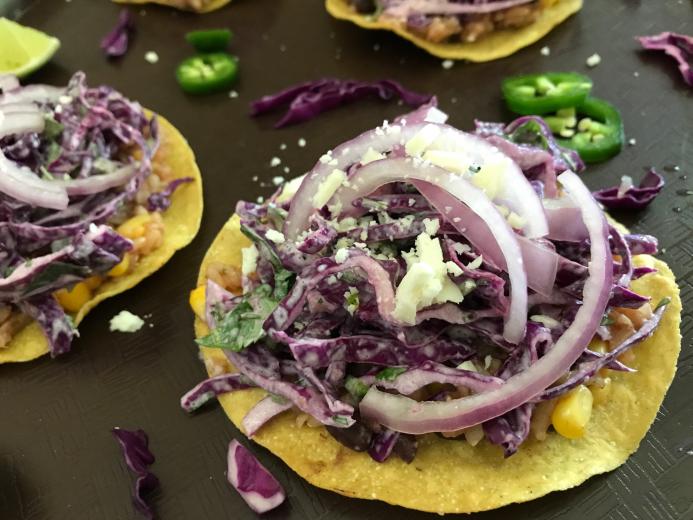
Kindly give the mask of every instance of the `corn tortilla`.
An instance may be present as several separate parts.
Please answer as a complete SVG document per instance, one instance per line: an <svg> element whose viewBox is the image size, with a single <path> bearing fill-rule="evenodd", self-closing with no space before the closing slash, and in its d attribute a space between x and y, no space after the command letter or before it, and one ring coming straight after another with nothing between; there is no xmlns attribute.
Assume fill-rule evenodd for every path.
<svg viewBox="0 0 693 520"><path fill-rule="evenodd" d="M290 411L272 420L257 433L254 440L278 456L302 477L313 485L355 498L376 499L408 508L438 513L469 513L497 508L512 503L529 501L551 492L575 487L590 477L617 468L635 451L651 425L674 376L681 340L679 331L681 310L681 302L673 274L665 263L648 255L634 256L634 265L656 266L658 272L633 281L634 291L651 296L654 303L667 296L672 300L655 334L634 348L636 373L611 372L612 386L609 401L596 406L584 437L573 441L551 432L545 441L527 440L511 458L504 459L502 449L485 441L474 447L465 442L444 440L433 434L420 438L417 456L409 465L394 456L384 463L376 463L365 453L359 453L342 446L321 427L297 426L297 412ZM211 261L240 266L242 249L251 243L241 232L238 217L233 215L218 235L204 258L198 278L198 285L204 282L207 266ZM260 388L226 393L219 398L224 410L239 429L243 417L256 402L267 394ZM201 348L206 358L225 357L219 349ZM195 332L198 337L207 333L207 326L196 317Z"/></svg>
<svg viewBox="0 0 693 520"><path fill-rule="evenodd" d="M198 10L192 9L184 9L189 10L202 14L210 12L219 9L229 3L232 0L213 0L209 3ZM140 5L150 3L156 4L164 6L178 8L171 4L171 0L113 0L114 2L122 4L131 4Z"/></svg>
<svg viewBox="0 0 693 520"><path fill-rule="evenodd" d="M543 9L538 19L530 25L517 29L507 29L495 31L483 36L476 42L436 43L427 40L410 31L404 26L394 21L382 20L374 20L367 15L360 14L351 8L347 0L326 0L325 4L328 12L336 18L350 21L363 28L390 30L439 58L480 62L490 61L508 56L539 40L547 34L556 26L581 9L583 0L560 0L552 6Z"/></svg>
<svg viewBox="0 0 693 520"><path fill-rule="evenodd" d="M163 244L151 253L140 258L132 272L124 276L115 278L107 278L96 291L94 297L84 305L73 318L77 326L96 305L107 298L114 296L131 288L163 266L177 251L190 243L199 230L203 206L201 177L193 152L184 138L164 117L157 116L160 132L160 146L153 160L171 168L173 178L193 176L194 181L180 186L173 194L170 207L161 214L165 230ZM7 348L0 348L0 363L30 361L48 352L48 344L38 324L34 321L14 336Z"/></svg>

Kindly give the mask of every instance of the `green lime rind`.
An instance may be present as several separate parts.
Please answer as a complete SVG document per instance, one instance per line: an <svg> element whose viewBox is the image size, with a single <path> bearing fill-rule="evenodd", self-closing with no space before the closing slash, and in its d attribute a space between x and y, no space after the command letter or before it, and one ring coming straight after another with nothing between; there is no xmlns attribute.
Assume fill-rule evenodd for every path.
<svg viewBox="0 0 693 520"><path fill-rule="evenodd" d="M33 28L24 26L4 17L0 19L0 69L0 74L12 74L21 78L26 76L40 68L52 58L60 47L60 43L58 39Z"/></svg>

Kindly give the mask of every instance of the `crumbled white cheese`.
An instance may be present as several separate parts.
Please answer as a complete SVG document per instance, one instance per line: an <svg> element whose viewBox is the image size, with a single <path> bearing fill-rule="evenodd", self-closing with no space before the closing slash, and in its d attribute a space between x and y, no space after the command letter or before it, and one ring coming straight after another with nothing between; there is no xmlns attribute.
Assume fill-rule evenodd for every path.
<svg viewBox="0 0 693 520"><path fill-rule="evenodd" d="M454 64L454 61L450 59L445 59L441 64L441 65L444 69L448 70L452 68Z"/></svg>
<svg viewBox="0 0 693 520"><path fill-rule="evenodd" d="M586 60L586 65L589 67L594 67L598 66L601 62L601 57L599 54L595 53L593 55L589 56Z"/></svg>
<svg viewBox="0 0 693 520"><path fill-rule="evenodd" d="M438 150L429 150L424 153L423 158L425 160L448 171L460 174L466 173L469 169L471 163L471 159L467 154L459 152Z"/></svg>
<svg viewBox="0 0 693 520"><path fill-rule="evenodd" d="M465 296L471 293L476 287L476 283L474 280L468 279L461 284L460 288L462 292L463 295Z"/></svg>
<svg viewBox="0 0 693 520"><path fill-rule="evenodd" d="M138 316L124 309L111 319L109 325L110 331L117 331L127 333L133 333L139 331L144 324L144 321Z"/></svg>
<svg viewBox="0 0 693 520"><path fill-rule="evenodd" d="M280 158L275 156L270 160L270 166L272 167L276 167L280 165L281 164L281 160Z"/></svg>
<svg viewBox="0 0 693 520"><path fill-rule="evenodd" d="M327 203L337 190L347 179L346 173L342 170L338 169L334 169L320 184L312 200L314 208L318 209L323 207Z"/></svg>
<svg viewBox="0 0 693 520"><path fill-rule="evenodd" d="M435 236L439 229L440 223L438 219L432 219L424 218L423 221L424 230L427 234L431 236Z"/></svg>
<svg viewBox="0 0 693 520"><path fill-rule="evenodd" d="M259 196L256 198L256 202L259 204L262 204L264 202L264 198L263 196Z"/></svg>
<svg viewBox="0 0 693 520"><path fill-rule="evenodd" d="M540 54L543 56L549 56L551 52L550 48L549 46L545 46L540 49Z"/></svg>
<svg viewBox="0 0 693 520"><path fill-rule="evenodd" d="M405 152L411 157L421 156L437 137L440 133L440 129L439 125L429 124L425 126L405 144Z"/></svg>
<svg viewBox="0 0 693 520"><path fill-rule="evenodd" d="M408 270L396 290L394 317L404 323L412 325L416 323L416 311L436 303L443 303L447 301L458 303L462 301L463 296L460 290L447 276L447 267L444 261L440 241L432 238L424 232L417 237L415 251L406 252L402 254L408 265Z"/></svg>
<svg viewBox="0 0 693 520"><path fill-rule="evenodd" d="M638 143L637 142L635 138L630 138L628 141L628 145L630 146L634 146Z"/></svg>
<svg viewBox="0 0 693 520"><path fill-rule="evenodd" d="M340 248L336 250L335 257L334 257L336 262L339 264L345 263L349 256L348 249L344 248Z"/></svg>
<svg viewBox="0 0 693 520"><path fill-rule="evenodd" d="M149 51L145 53L144 57L145 61L146 61L151 64L155 64L159 61L159 57L157 53L153 51Z"/></svg>
<svg viewBox="0 0 693 520"><path fill-rule="evenodd" d="M482 264L483 260L483 256L479 254L479 256L469 263L466 267L471 270L474 270L479 268Z"/></svg>
<svg viewBox="0 0 693 520"><path fill-rule="evenodd" d="M360 163L363 165L369 164L371 162L385 158L384 154L378 152L371 147L369 147L362 157Z"/></svg>
<svg viewBox="0 0 693 520"><path fill-rule="evenodd" d="M280 151L281 149L282 151L287 149L287 147L286 143L281 143L279 147Z"/></svg>
<svg viewBox="0 0 693 520"><path fill-rule="evenodd" d="M512 228L517 229L523 229L526 224L526 219L514 212L510 212L507 218L507 221Z"/></svg>
<svg viewBox="0 0 693 520"><path fill-rule="evenodd" d="M530 320L534 322L539 323L551 329L560 327L560 322L553 318L549 316L543 315L530 315Z"/></svg>
<svg viewBox="0 0 693 520"><path fill-rule="evenodd" d="M319 162L325 164L326 164L330 163L333 159L330 151L328 151L328 152L324 154L319 158Z"/></svg>
<svg viewBox="0 0 693 520"><path fill-rule="evenodd" d="M279 186L285 182L285 178L282 176L275 176L274 178L273 176L272 182L275 186Z"/></svg>
<svg viewBox="0 0 693 520"><path fill-rule="evenodd" d="M233 99L238 98L239 94L237 91L233 90L231 90L228 95L229 95L229 98Z"/></svg>
<svg viewBox="0 0 693 520"><path fill-rule="evenodd" d="M242 274L247 276L255 272L257 267L257 262L259 254L257 247L253 243L251 246L247 247L241 249L242 257Z"/></svg>
<svg viewBox="0 0 693 520"><path fill-rule="evenodd" d="M453 249L458 255L462 255L463 254L471 251L471 247L468 245L463 243L455 242L453 245Z"/></svg>
<svg viewBox="0 0 693 520"><path fill-rule="evenodd" d="M297 143L299 147L305 147L307 143L305 138L299 138Z"/></svg>
<svg viewBox="0 0 693 520"><path fill-rule="evenodd" d="M463 270L454 262L453 261L449 261L445 263L447 271L450 275L455 276L459 276L463 274Z"/></svg>
<svg viewBox="0 0 693 520"><path fill-rule="evenodd" d="M286 174L290 173L290 167L286 166L284 166L283 170Z"/></svg>
<svg viewBox="0 0 693 520"><path fill-rule="evenodd" d="M281 244L285 242L285 236L280 232L273 229L269 229L266 233L266 238L271 241L277 244Z"/></svg>
<svg viewBox="0 0 693 520"><path fill-rule="evenodd" d="M302 175L293 179L289 181L283 185L282 190L280 194L277 198L277 202L281 204L290 200L294 196L301 184L305 176L306 175Z"/></svg>

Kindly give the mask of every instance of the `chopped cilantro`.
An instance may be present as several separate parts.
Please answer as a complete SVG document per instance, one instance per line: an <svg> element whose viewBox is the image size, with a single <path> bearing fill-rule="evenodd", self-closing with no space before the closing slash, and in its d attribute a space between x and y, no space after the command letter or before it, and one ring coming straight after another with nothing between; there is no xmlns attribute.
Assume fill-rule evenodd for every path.
<svg viewBox="0 0 693 520"><path fill-rule="evenodd" d="M359 379L355 377L351 376L347 376L345 384L346 389L352 396L360 401L365 395L370 388Z"/></svg>
<svg viewBox="0 0 693 520"><path fill-rule="evenodd" d="M391 381L398 377L402 373L406 372L407 368L405 367L389 367L384 369L376 375L376 379L382 381Z"/></svg>
<svg viewBox="0 0 693 520"><path fill-rule="evenodd" d="M667 305L671 302L671 298L669 297L663 297L658 303L654 309L655 311Z"/></svg>

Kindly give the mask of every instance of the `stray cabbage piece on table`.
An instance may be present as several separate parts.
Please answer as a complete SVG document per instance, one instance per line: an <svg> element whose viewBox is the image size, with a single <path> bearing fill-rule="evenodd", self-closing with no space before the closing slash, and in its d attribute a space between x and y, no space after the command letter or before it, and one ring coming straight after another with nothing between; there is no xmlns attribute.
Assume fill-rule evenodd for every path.
<svg viewBox="0 0 693 520"><path fill-rule="evenodd" d="M664 32L658 35L646 36L636 38L646 50L660 50L672 57L677 61L679 70L683 79L687 85L693 86L693 68L691 64L693 63L693 37L691 36L672 32Z"/></svg>
<svg viewBox="0 0 693 520"><path fill-rule="evenodd" d="M66 87L35 85L21 87L14 76L0 76L0 115L0 261L0 362L28 361L48 352L53 356L68 352L80 321L99 301L130 288L164 264L176 250L188 244L199 228L202 207L200 175L186 142L166 120L150 113L109 86L88 87L83 72L76 73Z"/></svg>
<svg viewBox="0 0 693 520"><path fill-rule="evenodd" d="M235 424L313 484L350 496L381 499L394 504L434 512L472 512L528 500L572 485L622 464L644 436L673 377L680 344L678 290L668 267L650 256L658 251L655 237L631 234L609 219L575 172L585 168L577 153L560 145L543 119L528 115L508 125L477 121L474 134L445 125L445 115L430 103L326 152L303 178L285 184L263 205L241 201L205 257L190 302L196 316L196 333L210 378L182 398L182 406L190 411L216 395ZM402 484L423 489L440 477L448 492L405 493Z"/></svg>
<svg viewBox="0 0 693 520"><path fill-rule="evenodd" d="M146 432L140 429L132 431L116 427L112 429L112 433L121 447L125 464L137 477L133 489L132 497L135 508L146 517L150 519L154 519L154 511L145 499L145 495L150 493L159 486L159 480L148 468L155 462L155 458L149 447L149 440Z"/></svg>

